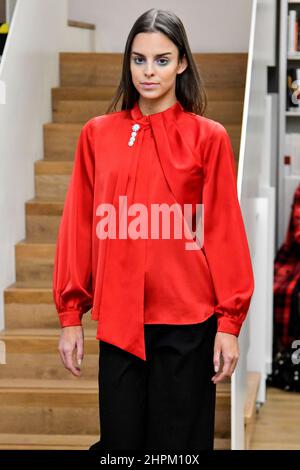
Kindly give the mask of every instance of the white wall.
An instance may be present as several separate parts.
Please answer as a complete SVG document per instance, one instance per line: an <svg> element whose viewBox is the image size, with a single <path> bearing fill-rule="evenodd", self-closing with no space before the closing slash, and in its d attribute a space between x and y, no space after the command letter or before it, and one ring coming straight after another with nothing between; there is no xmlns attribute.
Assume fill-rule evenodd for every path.
<svg viewBox="0 0 300 470"><path fill-rule="evenodd" d="M179 16L185 27L192 51L197 52L247 52L248 48L252 0L184 0L162 0L158 1L152 0L128 0L124 1L112 0L69 0L69 19L94 23L97 27L96 36L96 51L123 52L128 34L134 22L142 13L151 8L169 9Z"/></svg>
<svg viewBox="0 0 300 470"><path fill-rule="evenodd" d="M82 35L77 36L76 29L67 26L67 0L18 0L15 9L0 66L0 220L0 258L1 262L0 277L0 331L4 326L3 290L15 281L15 244L25 238L25 202L34 196L34 161L43 158L43 124L52 120L51 111L51 88L59 84L59 51L84 50L84 46L89 43L89 35L84 42ZM6 96L1 92L6 89Z"/></svg>

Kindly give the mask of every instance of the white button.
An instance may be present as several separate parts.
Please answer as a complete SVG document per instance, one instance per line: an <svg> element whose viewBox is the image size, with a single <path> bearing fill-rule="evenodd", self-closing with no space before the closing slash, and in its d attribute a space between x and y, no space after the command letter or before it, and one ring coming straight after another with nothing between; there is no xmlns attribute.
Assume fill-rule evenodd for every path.
<svg viewBox="0 0 300 470"><path fill-rule="evenodd" d="M132 127L133 130L136 131L140 129L140 125L138 124L134 124Z"/></svg>
<svg viewBox="0 0 300 470"><path fill-rule="evenodd" d="M133 131L131 134L131 136L135 137L137 134L138 133Z"/></svg>
<svg viewBox="0 0 300 470"><path fill-rule="evenodd" d="M134 141L130 140L128 143L128 144L133 145L134 143Z"/></svg>

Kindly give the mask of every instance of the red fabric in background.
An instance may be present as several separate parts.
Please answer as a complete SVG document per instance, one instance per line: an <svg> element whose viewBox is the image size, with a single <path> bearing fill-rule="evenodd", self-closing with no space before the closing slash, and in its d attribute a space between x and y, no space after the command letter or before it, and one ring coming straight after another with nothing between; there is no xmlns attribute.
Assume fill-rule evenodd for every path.
<svg viewBox="0 0 300 470"><path fill-rule="evenodd" d="M284 241L276 255L274 265L274 335L276 343L276 349L283 349L290 346L295 337L289 334L289 329L292 307L292 298L300 278L300 185L298 185L294 195L288 227ZM297 301L295 306L298 311Z"/></svg>

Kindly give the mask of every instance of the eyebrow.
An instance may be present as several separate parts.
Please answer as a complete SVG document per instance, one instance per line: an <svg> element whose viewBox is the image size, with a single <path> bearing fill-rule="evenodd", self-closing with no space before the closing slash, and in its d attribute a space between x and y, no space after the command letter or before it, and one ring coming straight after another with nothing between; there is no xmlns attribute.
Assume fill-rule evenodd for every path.
<svg viewBox="0 0 300 470"><path fill-rule="evenodd" d="M154 57L158 57L172 54L172 52L166 52L164 53L158 54ZM146 57L144 55L138 52L132 51L132 54L138 55L142 57Z"/></svg>

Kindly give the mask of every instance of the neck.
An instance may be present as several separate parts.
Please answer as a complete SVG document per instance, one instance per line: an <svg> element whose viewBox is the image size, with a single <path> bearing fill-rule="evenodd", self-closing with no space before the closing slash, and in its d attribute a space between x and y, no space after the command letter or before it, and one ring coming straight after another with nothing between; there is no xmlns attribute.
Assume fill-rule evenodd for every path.
<svg viewBox="0 0 300 470"><path fill-rule="evenodd" d="M146 99L140 96L139 99L139 106L141 111L143 115L148 115L156 113L159 113L164 111L175 104L177 100L176 95L170 97L154 99Z"/></svg>

